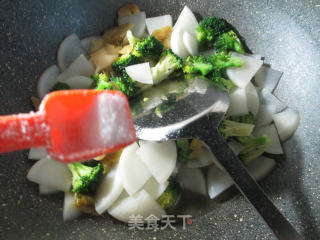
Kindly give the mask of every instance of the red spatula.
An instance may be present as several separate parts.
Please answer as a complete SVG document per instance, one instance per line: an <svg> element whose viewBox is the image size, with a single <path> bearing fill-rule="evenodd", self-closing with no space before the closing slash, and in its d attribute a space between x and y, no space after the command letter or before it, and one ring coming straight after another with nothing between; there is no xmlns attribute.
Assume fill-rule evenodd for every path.
<svg viewBox="0 0 320 240"><path fill-rule="evenodd" d="M128 102L126 96L120 92L114 91L86 90L70 90L66 91L59 91L48 94L42 101L38 112L33 113L2 116L0 118L0 153L24 149L32 147L45 147L49 155L55 159L64 162L84 161L96 156L112 152L129 144L136 140L135 130Z"/></svg>

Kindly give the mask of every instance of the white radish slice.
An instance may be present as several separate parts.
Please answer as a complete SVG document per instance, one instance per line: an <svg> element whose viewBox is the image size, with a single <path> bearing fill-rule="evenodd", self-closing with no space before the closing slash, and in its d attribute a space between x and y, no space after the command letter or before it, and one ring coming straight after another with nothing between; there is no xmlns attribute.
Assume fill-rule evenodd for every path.
<svg viewBox="0 0 320 240"><path fill-rule="evenodd" d="M258 87L267 89L268 90L272 93L278 84L282 76L283 72L278 71L273 69L269 66L267 65L263 65L259 70L254 77L254 80Z"/></svg>
<svg viewBox="0 0 320 240"><path fill-rule="evenodd" d="M177 154L176 145L174 141L169 141L158 143L159 142L143 141L139 141L140 148L137 153L145 164L155 179L160 183L164 183L169 178L173 171L175 167L177 158Z"/></svg>
<svg viewBox="0 0 320 240"><path fill-rule="evenodd" d="M229 140L228 145L232 151L233 151L235 155L238 155L244 148L244 146L239 143L235 141L230 141Z"/></svg>
<svg viewBox="0 0 320 240"><path fill-rule="evenodd" d="M255 126L258 127L267 125L271 123L272 121L272 117L276 112L276 106L272 104L261 104L259 110L259 112L256 119L255 120Z"/></svg>
<svg viewBox="0 0 320 240"><path fill-rule="evenodd" d="M186 167L191 168L199 168L208 166L214 163L215 161L212 159L215 158L212 154L207 148L203 148L203 152L201 156L197 158L189 159L186 164Z"/></svg>
<svg viewBox="0 0 320 240"><path fill-rule="evenodd" d="M183 39L183 32L181 29L177 28L178 29L174 29L172 33L170 42L171 48L174 53L180 57L184 59L189 55L187 50L184 44Z"/></svg>
<svg viewBox="0 0 320 240"><path fill-rule="evenodd" d="M38 148L30 148L29 154L28 155L28 159L34 160L38 160L42 158L46 157L47 153L45 149L46 148L40 147Z"/></svg>
<svg viewBox="0 0 320 240"><path fill-rule="evenodd" d="M246 89L244 88L236 88L230 95L230 105L227 114L229 116L234 116L239 115L246 114L249 112L247 100L247 96Z"/></svg>
<svg viewBox="0 0 320 240"><path fill-rule="evenodd" d="M260 95L260 102L264 104L272 104L276 106L276 111L277 113L283 111L283 110L288 107L280 100L268 90L264 88L264 89L261 90Z"/></svg>
<svg viewBox="0 0 320 240"><path fill-rule="evenodd" d="M188 32L184 32L183 35L183 42L185 47L189 54L193 55L197 55L198 53L198 44L197 39Z"/></svg>
<svg viewBox="0 0 320 240"><path fill-rule="evenodd" d="M169 183L170 182L166 181L162 184L159 184L154 177L151 177L145 184L142 188L144 190L149 193L151 197L155 200L159 198L162 193L164 192L167 187Z"/></svg>
<svg viewBox="0 0 320 240"><path fill-rule="evenodd" d="M225 171L213 165L209 168L207 178L207 187L208 193L211 199L213 199L217 197L226 190L233 185L233 181ZM257 181L261 180L265 177L272 171L276 164L274 160L263 156L260 156L259 158L252 160L249 164L247 168L252 177Z"/></svg>
<svg viewBox="0 0 320 240"><path fill-rule="evenodd" d="M66 83L72 89L90 89L93 83L93 80L91 78L83 76L74 76L65 80L64 83Z"/></svg>
<svg viewBox="0 0 320 240"><path fill-rule="evenodd" d="M200 169L194 168L181 168L178 173L176 177L177 182L180 184L181 188L189 191L193 193L207 196L206 188L206 184L204 175Z"/></svg>
<svg viewBox="0 0 320 240"><path fill-rule="evenodd" d="M59 46L57 53L57 63L61 71L63 71L68 68L69 65L78 57L82 54L85 55L86 53L82 46L81 42L77 35L73 32L72 34L68 36L63 40Z"/></svg>
<svg viewBox="0 0 320 240"><path fill-rule="evenodd" d="M94 43L100 39L102 39L102 37L100 36L90 36L92 37L88 37L81 40L81 44L83 48L87 53L91 54L93 51Z"/></svg>
<svg viewBox="0 0 320 240"><path fill-rule="evenodd" d="M69 192L65 192L64 198L63 211L63 220L65 221L69 221L78 218L82 213L78 208L77 209L74 203L74 196L73 194Z"/></svg>
<svg viewBox="0 0 320 240"><path fill-rule="evenodd" d="M138 143L134 143L124 149L120 157L119 164L119 169L123 185L128 194L131 195L135 194L148 180L151 176L151 174L147 167L136 152L139 148Z"/></svg>
<svg viewBox="0 0 320 240"><path fill-rule="evenodd" d="M36 162L29 171L27 175L27 179L38 184L42 184L55 189L62 191L69 191L71 187L72 176L70 171L65 164L54 160L48 156Z"/></svg>
<svg viewBox="0 0 320 240"><path fill-rule="evenodd" d="M58 192L60 191L54 188L50 187L49 187L43 184L39 184L39 193L42 195L46 195L53 194Z"/></svg>
<svg viewBox="0 0 320 240"><path fill-rule="evenodd" d="M209 49L211 50L208 50L201 52L200 53L201 56L208 57L216 53L217 52L213 49Z"/></svg>
<svg viewBox="0 0 320 240"><path fill-rule="evenodd" d="M161 219L165 212L155 200L145 190L141 190L132 196L122 199L117 200L110 208L108 211L109 214L120 221L124 222L128 222L132 216L136 216L141 215L141 222L151 215L153 215L158 218Z"/></svg>
<svg viewBox="0 0 320 240"><path fill-rule="evenodd" d="M150 35L156 30L160 29L167 26L171 26L172 28L172 19L171 15L162 15L164 16L160 16L149 18L146 19L146 26L148 31Z"/></svg>
<svg viewBox="0 0 320 240"><path fill-rule="evenodd" d="M227 68L226 72L229 78L240 88L245 88L250 81L260 68L262 66L263 62L262 60L256 59L255 58L236 53L232 53L232 56L242 58L243 62L243 66L241 67L237 67Z"/></svg>
<svg viewBox="0 0 320 240"><path fill-rule="evenodd" d="M179 29L180 29L184 32L188 32L195 37L196 37L197 33L196 29L198 25L198 22L195 16L191 10L186 5L183 10L181 12L174 26L174 30Z"/></svg>
<svg viewBox="0 0 320 240"><path fill-rule="evenodd" d="M63 82L69 78L75 76L84 76L89 77L95 73L95 70L92 64L93 63L90 63L84 55L80 55L68 68L57 77L57 81L59 82Z"/></svg>
<svg viewBox="0 0 320 240"><path fill-rule="evenodd" d="M38 81L37 87L37 91L38 95L41 99L48 93L49 93L51 89L52 89L56 82L56 80L60 73L59 68L56 66L58 65L52 65L43 72Z"/></svg>
<svg viewBox="0 0 320 240"><path fill-rule="evenodd" d="M95 209L97 213L101 214L107 210L118 198L123 190L123 187L121 179L121 176L118 165L117 163L106 175L105 174L97 190L95 198Z"/></svg>
<svg viewBox="0 0 320 240"><path fill-rule="evenodd" d="M246 89L247 103L249 112L253 113L253 114L256 118L257 114L258 114L260 101L259 100L259 96L256 89L252 83L250 81L246 87Z"/></svg>
<svg viewBox="0 0 320 240"><path fill-rule="evenodd" d="M141 83L146 84L153 84L153 79L151 74L150 63L148 62L147 62L139 64L131 65L125 68L126 71L129 76L134 80Z"/></svg>
<svg viewBox="0 0 320 240"><path fill-rule="evenodd" d="M277 131L273 123L271 125L260 127L255 128L253 132L253 136L259 137L263 135L264 135L268 136L271 142L271 144L266 150L267 153L274 154L283 154L283 150L281 145Z"/></svg>
<svg viewBox="0 0 320 240"><path fill-rule="evenodd" d="M281 140L284 141L288 139L294 133L297 128L299 124L300 120L299 112L288 108L282 112L273 115L272 118L278 131Z"/></svg>
<svg viewBox="0 0 320 240"><path fill-rule="evenodd" d="M134 36L139 38L142 37L146 29L146 13L144 12L141 12L119 18L118 19L118 24L121 25L125 24L130 22L134 24L134 26L131 30Z"/></svg>

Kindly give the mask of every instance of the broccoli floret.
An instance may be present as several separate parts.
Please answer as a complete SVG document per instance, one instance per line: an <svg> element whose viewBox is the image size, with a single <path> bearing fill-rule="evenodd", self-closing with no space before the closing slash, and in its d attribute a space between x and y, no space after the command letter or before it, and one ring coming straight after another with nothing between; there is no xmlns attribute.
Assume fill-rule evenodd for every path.
<svg viewBox="0 0 320 240"><path fill-rule="evenodd" d="M133 31L129 30L126 35L130 46L133 48L134 47L136 43L140 41L140 39L135 37L132 32Z"/></svg>
<svg viewBox="0 0 320 240"><path fill-rule="evenodd" d="M234 88L236 85L229 79L227 79L223 77L219 76L215 76L215 74L214 74L211 80L212 80L213 85L223 91L230 92L230 90Z"/></svg>
<svg viewBox="0 0 320 240"><path fill-rule="evenodd" d="M223 52L215 54L214 54L208 57L208 60L213 66L216 71L224 70L224 69L232 67L242 67L243 63L243 60L239 57L231 57L231 53L227 54Z"/></svg>
<svg viewBox="0 0 320 240"><path fill-rule="evenodd" d="M220 133L223 137L225 139L232 136L250 136L254 128L254 126L253 124L241 123L233 121L227 120L223 120L220 124L218 128Z"/></svg>
<svg viewBox="0 0 320 240"><path fill-rule="evenodd" d="M65 83L61 82L57 82L50 91L51 92L61 90L67 90L71 89L69 85Z"/></svg>
<svg viewBox="0 0 320 240"><path fill-rule="evenodd" d="M152 35L147 37L146 37L135 43L134 47L130 54L135 55L133 56L141 57L146 61L150 60L157 61L158 61L163 49L163 46L161 42L153 36Z"/></svg>
<svg viewBox="0 0 320 240"><path fill-rule="evenodd" d="M254 117L253 113L249 112L251 113L245 114L234 116L232 116L228 117L229 120L241 123L253 124L254 122Z"/></svg>
<svg viewBox="0 0 320 240"><path fill-rule="evenodd" d="M183 60L181 58L174 54L170 48L169 48L162 52L162 53L158 62L155 66L151 68L151 71L153 79L154 84L158 84L159 83L165 79L172 73L177 70L182 69L183 64Z"/></svg>
<svg viewBox="0 0 320 240"><path fill-rule="evenodd" d="M246 166L251 161L262 155L269 146L271 142L269 138L265 135L260 137L253 137L253 136L242 138L242 144L244 145L244 149L239 153L239 157L243 162Z"/></svg>
<svg viewBox="0 0 320 240"><path fill-rule="evenodd" d="M238 37L234 31L232 30L228 31L230 32L224 33L218 37L214 44L214 48L215 48L217 52L225 51L230 50L238 52L242 54L246 53L245 52L243 47Z"/></svg>
<svg viewBox="0 0 320 240"><path fill-rule="evenodd" d="M117 60L112 64L112 69L116 72L120 74L125 71L125 67L136 64L143 63L144 61L144 59L142 57L131 54L126 54L124 55L123 55Z"/></svg>
<svg viewBox="0 0 320 240"><path fill-rule="evenodd" d="M98 165L94 167L90 167L85 165L77 162L75 163L68 164L68 168L69 168L72 174L72 192L82 194L86 194L90 195L94 194L101 181L103 174L103 168L100 163Z"/></svg>
<svg viewBox="0 0 320 240"><path fill-rule="evenodd" d="M189 74L197 74L201 73L204 76L211 72L213 70L213 66L212 64L208 62L206 58L201 56L189 56L184 62L183 71L184 73Z"/></svg>
<svg viewBox="0 0 320 240"><path fill-rule="evenodd" d="M229 31L230 28L228 24L225 19L214 17L210 18L205 18L199 22L199 24L197 28L197 37L198 43L202 46L209 48L214 46L214 42L216 41L217 37L228 31Z"/></svg>
<svg viewBox="0 0 320 240"><path fill-rule="evenodd" d="M183 162L184 163L188 161L189 160L190 150L190 144L188 139L180 139L176 141L177 151L178 158L177 156L177 158L179 162Z"/></svg>
<svg viewBox="0 0 320 240"><path fill-rule="evenodd" d="M111 90L117 90L122 92L129 98L130 98L138 94L138 93L141 88L141 84L140 84L137 82L136 82L124 71L121 76L115 77L111 77L109 82L111 86L112 87L108 89Z"/></svg>
<svg viewBox="0 0 320 240"><path fill-rule="evenodd" d="M169 183L166 189L160 196L157 200L158 204L167 212L173 212L177 206L180 200L181 196L181 188L179 184L179 183L172 179L171 180L170 178Z"/></svg>

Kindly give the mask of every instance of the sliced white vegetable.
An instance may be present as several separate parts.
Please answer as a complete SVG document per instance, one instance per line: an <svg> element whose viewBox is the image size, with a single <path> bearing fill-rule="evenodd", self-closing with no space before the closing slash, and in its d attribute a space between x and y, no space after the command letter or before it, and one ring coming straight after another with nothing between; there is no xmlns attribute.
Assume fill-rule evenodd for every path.
<svg viewBox="0 0 320 240"><path fill-rule="evenodd" d="M38 95L41 99L48 93L49 93L51 89L52 89L56 82L56 80L60 73L59 68L56 66L58 65L52 65L43 72L38 81L37 87L37 91Z"/></svg>
<svg viewBox="0 0 320 240"><path fill-rule="evenodd" d="M196 37L197 34L196 29L198 25L198 22L195 16L191 10L190 10L186 5L180 14L174 26L174 30L179 29L180 29L184 32L188 32L195 37Z"/></svg>
<svg viewBox="0 0 320 240"><path fill-rule="evenodd" d="M132 195L138 191L148 180L151 176L151 174L147 167L136 152L139 148L138 143L134 143L124 149L120 157L119 164L119 169L121 176L122 182L125 189L129 195Z"/></svg>
<svg viewBox="0 0 320 240"><path fill-rule="evenodd" d="M45 149L46 148L40 147L38 148L30 148L29 154L28 155L28 159L34 160L38 160L42 158L46 157L47 153Z"/></svg>
<svg viewBox="0 0 320 240"><path fill-rule="evenodd" d="M65 192L63 208L63 220L65 221L69 221L75 219L81 215L81 211L75 207L74 200L74 194L69 192Z"/></svg>
<svg viewBox="0 0 320 240"><path fill-rule="evenodd" d="M121 176L118 165L117 163L106 175L105 174L97 190L95 198L95 209L97 213L101 214L107 210L118 198L122 192L123 190L123 185L121 180Z"/></svg>
<svg viewBox="0 0 320 240"><path fill-rule="evenodd" d="M92 52L95 41L97 41L103 37L100 36L90 36L92 37L88 37L81 40L81 44L83 48L87 53L91 54Z"/></svg>
<svg viewBox="0 0 320 240"><path fill-rule="evenodd" d="M271 141L271 145L266 150L267 153L276 154L283 154L283 150L279 139L278 133L273 123L271 125L260 127L256 127L253 132L253 136L257 136L258 137L264 135L268 136Z"/></svg>
<svg viewBox="0 0 320 240"><path fill-rule="evenodd" d="M186 167L191 168L199 168L208 166L214 163L213 157L214 158L215 158L212 154L207 148L203 148L203 152L201 156L197 158L189 159L186 164Z"/></svg>
<svg viewBox="0 0 320 240"><path fill-rule="evenodd" d="M268 90L264 88L265 89L262 89L259 95L260 95L260 102L264 104L272 104L276 106L276 112L280 112L284 110L287 106L274 95Z"/></svg>
<svg viewBox="0 0 320 240"><path fill-rule="evenodd" d="M153 84L153 81L151 73L150 64L149 62L139 64L131 65L125 68L126 71L129 76L134 80L141 83L146 84Z"/></svg>
<svg viewBox="0 0 320 240"><path fill-rule="evenodd" d="M184 47L183 36L183 32L181 29L177 28L178 29L174 29L172 33L170 42L171 48L174 53L180 57L184 59L185 58L189 55L187 50L185 46Z"/></svg>
<svg viewBox="0 0 320 240"><path fill-rule="evenodd" d="M234 154L238 155L244 148L244 146L239 143L235 141L230 141L229 140L228 145L230 148L234 153Z"/></svg>
<svg viewBox="0 0 320 240"><path fill-rule="evenodd" d="M227 115L232 116L246 114L249 112L247 100L247 96L246 89L244 88L236 88L230 95L230 104Z"/></svg>
<svg viewBox="0 0 320 240"><path fill-rule="evenodd" d="M175 167L177 158L177 154L176 145L174 141L168 141L159 143L155 142L147 141L139 141L140 148L138 149L137 153L145 164L153 176L159 183L163 183L169 178L173 171Z"/></svg>
<svg viewBox="0 0 320 240"><path fill-rule="evenodd" d="M276 87L282 76L283 72L278 71L273 69L269 66L265 65L263 65L259 70L254 77L254 80L258 87L267 89L268 90L271 92L273 92Z"/></svg>
<svg viewBox="0 0 320 240"><path fill-rule="evenodd" d="M255 120L255 126L258 127L267 125L271 123L272 121L272 117L276 112L276 106L272 104L261 104L259 110L259 112L256 119Z"/></svg>
<svg viewBox="0 0 320 240"><path fill-rule="evenodd" d="M65 164L59 162L52 159L48 156L36 162L29 171L27 175L27 179L38 184L42 184L55 189L62 191L69 191L71 187L72 176L70 171Z"/></svg>
<svg viewBox="0 0 320 240"><path fill-rule="evenodd" d="M57 53L57 63L61 71L63 71L78 57L82 54L85 55L86 53L82 46L81 42L77 35L74 32L63 40L59 46Z"/></svg>
<svg viewBox="0 0 320 240"><path fill-rule="evenodd" d="M189 54L193 55L197 55L198 53L198 44L197 39L188 32L184 32L183 35L183 42L185 47Z"/></svg>
<svg viewBox="0 0 320 240"><path fill-rule="evenodd" d="M288 139L295 131L297 128L299 124L300 120L299 112L288 108L282 112L275 114L274 114L272 118L278 131L281 140L284 141Z"/></svg>
<svg viewBox="0 0 320 240"><path fill-rule="evenodd" d="M115 218L123 222L128 222L132 216L136 216L140 215L142 217L142 221L151 215L153 215L158 218L161 219L162 216L165 215L165 212L155 200L145 190L141 190L132 196L122 199L117 200L110 208L108 211L109 214Z"/></svg>
<svg viewBox="0 0 320 240"><path fill-rule="evenodd" d="M58 76L57 81L62 82L63 82L69 78L75 76L84 76L89 77L95 73L95 70L92 64L93 63L90 63L84 55L80 55L67 69Z"/></svg>
<svg viewBox="0 0 320 240"><path fill-rule="evenodd" d="M206 184L204 175L200 169L192 168L181 168L178 173L176 177L176 179L179 183L181 187L182 188L189 191L194 193L203 195L207 196L206 188Z"/></svg>
<svg viewBox="0 0 320 240"><path fill-rule="evenodd" d="M252 113L256 117L258 113L259 109L259 96L256 89L252 83L250 82L249 82L246 87L246 93L247 99L248 111Z"/></svg>
<svg viewBox="0 0 320 240"><path fill-rule="evenodd" d="M226 72L228 76L237 86L244 89L263 64L263 61L252 57L247 56L237 53L232 53L232 56L242 58L243 62L243 66L240 68L241 67L236 67L228 68Z"/></svg>
<svg viewBox="0 0 320 240"><path fill-rule="evenodd" d="M65 83L69 85L71 89L90 89L93 83L93 80L91 78L83 76L74 76L65 80L64 83Z"/></svg>
<svg viewBox="0 0 320 240"><path fill-rule="evenodd" d="M43 184L39 184L39 193L43 195L53 194L58 192L60 191L54 188L50 187L49 187Z"/></svg>
<svg viewBox="0 0 320 240"><path fill-rule="evenodd" d="M209 168L207 178L207 187L208 193L211 199L213 199L217 197L226 190L233 185L233 181L225 171L213 165ZM261 180L270 173L276 164L274 160L263 156L260 157L250 162L247 168L252 177L257 181Z"/></svg>
<svg viewBox="0 0 320 240"><path fill-rule="evenodd" d="M148 31L150 35L156 30L160 29L167 26L171 26L172 28L172 19L171 15L162 15L164 16L160 16L149 18L146 19L146 26Z"/></svg>
<svg viewBox="0 0 320 240"><path fill-rule="evenodd" d="M134 14L119 18L118 19L118 24L121 25L125 24L130 22L134 24L134 26L131 30L134 36L140 38L144 33L146 29L146 13L144 12L139 12Z"/></svg>
<svg viewBox="0 0 320 240"><path fill-rule="evenodd" d="M163 182L165 183L159 184L154 177L151 177L145 184L142 188L144 190L149 193L151 197L155 200L164 192L167 187L169 183L168 181Z"/></svg>

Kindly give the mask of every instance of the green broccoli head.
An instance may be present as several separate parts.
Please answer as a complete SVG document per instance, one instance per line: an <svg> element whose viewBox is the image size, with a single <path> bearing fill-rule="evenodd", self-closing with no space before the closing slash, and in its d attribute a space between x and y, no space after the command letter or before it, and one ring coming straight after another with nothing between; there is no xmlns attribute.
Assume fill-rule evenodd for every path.
<svg viewBox="0 0 320 240"><path fill-rule="evenodd" d="M251 135L254 128L254 126L253 124L241 123L233 121L227 120L223 120L220 124L218 128L218 129L220 133L223 137L225 139L232 136L249 136Z"/></svg>
<svg viewBox="0 0 320 240"><path fill-rule="evenodd" d="M236 34L233 30L230 30L230 31L219 36L218 37L214 44L214 48L215 48L217 52L225 51L229 51L229 50L238 52L242 54L246 53L245 52L241 42Z"/></svg>
<svg viewBox="0 0 320 240"><path fill-rule="evenodd" d="M183 65L183 61L181 58L174 54L170 48L169 48L162 52L162 53L158 62L155 66L151 68L151 71L152 75L154 84L158 84L159 83L165 79L172 73L177 70L182 69Z"/></svg>
<svg viewBox="0 0 320 240"><path fill-rule="evenodd" d="M146 61L150 60L157 61L158 61L159 58L163 50L163 46L161 42L153 36L151 36L153 35L149 36L140 40L141 41L136 42L132 51L131 54L137 56L137 57L141 57Z"/></svg>
<svg viewBox="0 0 320 240"><path fill-rule="evenodd" d="M110 78L110 83L112 86L112 90L117 90L122 92L129 98L130 98L136 95L139 91L141 87L139 83L134 81L128 74L124 71L121 76L113 77Z"/></svg>
<svg viewBox="0 0 320 240"><path fill-rule="evenodd" d="M142 57L131 54L126 54L124 55L123 55L117 60L112 64L112 69L116 72L120 74L124 71L126 67L132 65L142 63L144 62L144 59Z"/></svg>
<svg viewBox="0 0 320 240"><path fill-rule="evenodd" d="M188 161L189 159L190 151L190 147L189 140L187 139L180 139L176 141L177 151L178 158L177 158L179 162L183 162L184 163Z"/></svg>
<svg viewBox="0 0 320 240"><path fill-rule="evenodd" d="M72 192L82 194L86 194L91 195L95 193L101 181L103 174L103 168L100 163L97 166L93 167L87 166L81 163L75 162L77 163L74 163L68 164L68 168L69 168L72 174Z"/></svg>
<svg viewBox="0 0 320 240"><path fill-rule="evenodd" d="M213 18L205 18L199 22L199 24L197 28L197 37L198 43L202 46L209 48L214 46L214 43L218 36L219 36L228 31L230 28L228 24L224 19L216 17L211 17Z"/></svg>
<svg viewBox="0 0 320 240"><path fill-rule="evenodd" d="M208 60L213 66L216 71L223 70L227 68L234 67L242 67L243 63L243 60L239 57L231 57L231 53L227 54L224 52L219 52L221 53L214 54L208 57Z"/></svg>
<svg viewBox="0 0 320 240"><path fill-rule="evenodd" d="M266 149L270 146L271 141L270 140L267 136L264 135L260 137L255 137L251 136L247 137L241 137L241 142L244 146L244 149L239 153L239 157L243 162L246 165L250 163L253 159L255 159L264 153Z"/></svg>
<svg viewBox="0 0 320 240"><path fill-rule="evenodd" d="M230 92L230 90L237 86L229 79L227 79L223 77L219 76L215 76L215 73L212 77L211 81L213 85L223 91Z"/></svg>
<svg viewBox="0 0 320 240"><path fill-rule="evenodd" d="M202 56L189 56L184 62L183 71L184 73L189 74L201 74L204 76L211 72L213 70L213 66L212 64L208 62L206 58Z"/></svg>
<svg viewBox="0 0 320 240"><path fill-rule="evenodd" d="M157 200L158 203L165 211L169 212L173 212L177 206L181 198L181 188L178 182L177 183L174 179L170 179L169 182L169 183L166 189L160 196Z"/></svg>

